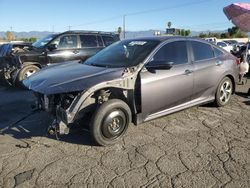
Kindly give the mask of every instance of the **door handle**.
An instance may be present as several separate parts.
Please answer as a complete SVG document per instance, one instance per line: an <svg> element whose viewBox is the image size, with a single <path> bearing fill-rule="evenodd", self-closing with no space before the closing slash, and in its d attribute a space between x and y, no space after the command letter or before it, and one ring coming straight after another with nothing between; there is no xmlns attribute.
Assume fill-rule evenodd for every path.
<svg viewBox="0 0 250 188"><path fill-rule="evenodd" d="M79 52L79 50L74 50L73 52L74 54L78 54Z"/></svg>
<svg viewBox="0 0 250 188"><path fill-rule="evenodd" d="M221 61L217 61L216 64L216 66L220 66L224 63Z"/></svg>
<svg viewBox="0 0 250 188"><path fill-rule="evenodd" d="M183 74L188 75L189 75L193 73L193 71L188 69L184 71L186 72Z"/></svg>

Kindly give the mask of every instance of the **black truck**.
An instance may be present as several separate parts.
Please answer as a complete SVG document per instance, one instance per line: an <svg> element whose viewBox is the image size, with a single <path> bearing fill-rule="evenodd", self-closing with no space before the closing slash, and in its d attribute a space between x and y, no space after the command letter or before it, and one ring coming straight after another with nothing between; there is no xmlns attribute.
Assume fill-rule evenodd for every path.
<svg viewBox="0 0 250 188"><path fill-rule="evenodd" d="M95 54L102 49L119 40L119 35L111 32L91 31L67 31L62 33L56 34L52 34L45 37L32 44L20 43L16 44L14 43L10 43L2 45L0 49L0 73L2 78L10 84L12 85L16 83L21 84L21 81L33 74L42 68L51 64L60 63L65 61L84 60L91 56Z"/></svg>

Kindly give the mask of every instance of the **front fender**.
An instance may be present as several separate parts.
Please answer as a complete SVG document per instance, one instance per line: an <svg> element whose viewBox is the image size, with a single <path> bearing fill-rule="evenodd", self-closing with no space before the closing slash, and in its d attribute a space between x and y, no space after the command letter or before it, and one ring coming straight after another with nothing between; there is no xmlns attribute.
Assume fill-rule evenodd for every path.
<svg viewBox="0 0 250 188"><path fill-rule="evenodd" d="M80 95L75 98L69 108L66 110L67 120L68 123L73 123L78 112L84 107L84 103L87 103L87 100L97 91L103 89L112 88L116 88L128 90L133 90L135 85L136 77L137 76L132 74L125 77L111 81L105 82L100 83L88 89Z"/></svg>

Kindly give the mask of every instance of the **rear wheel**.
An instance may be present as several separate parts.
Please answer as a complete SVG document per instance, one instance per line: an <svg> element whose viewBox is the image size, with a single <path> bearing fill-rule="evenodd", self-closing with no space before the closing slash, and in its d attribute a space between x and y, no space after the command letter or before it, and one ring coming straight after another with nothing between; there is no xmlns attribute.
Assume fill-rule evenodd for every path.
<svg viewBox="0 0 250 188"><path fill-rule="evenodd" d="M111 99L100 106L96 111L92 118L90 129L93 137L96 143L100 145L107 146L115 144L124 135L127 130L128 126L131 121L131 112L129 107L126 103L121 100L117 99Z"/></svg>
<svg viewBox="0 0 250 188"><path fill-rule="evenodd" d="M230 101L232 93L233 93L233 85L231 79L227 77L225 77L220 83L217 89L215 99L215 105L221 107L221 106L225 106Z"/></svg>
<svg viewBox="0 0 250 188"><path fill-rule="evenodd" d="M18 75L17 80L18 84L22 86L22 81L35 73L40 70L40 68L34 65L30 65L23 67L20 71Z"/></svg>

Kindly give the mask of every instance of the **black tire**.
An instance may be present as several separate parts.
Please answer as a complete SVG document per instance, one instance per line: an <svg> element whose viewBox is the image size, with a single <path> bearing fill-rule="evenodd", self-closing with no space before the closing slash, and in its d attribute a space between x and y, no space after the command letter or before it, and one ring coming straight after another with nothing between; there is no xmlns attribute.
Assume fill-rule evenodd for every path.
<svg viewBox="0 0 250 188"><path fill-rule="evenodd" d="M117 99L112 99L102 104L96 111L92 117L91 123L90 126L90 130L93 138L96 143L103 146L109 146L114 144L126 133L128 126L131 121L131 111L129 107L126 103L121 100Z"/></svg>
<svg viewBox="0 0 250 188"><path fill-rule="evenodd" d="M223 78L218 86L217 90L216 91L215 98L215 102L214 102L217 107L221 107L227 105L230 101L233 91L233 85L231 79L227 77Z"/></svg>
<svg viewBox="0 0 250 188"><path fill-rule="evenodd" d="M28 66L24 66L19 72L17 78L17 83L18 85L23 86L22 83L23 80L27 78L31 75L35 73L40 70L40 68L34 65L26 65Z"/></svg>

